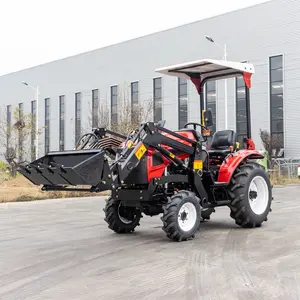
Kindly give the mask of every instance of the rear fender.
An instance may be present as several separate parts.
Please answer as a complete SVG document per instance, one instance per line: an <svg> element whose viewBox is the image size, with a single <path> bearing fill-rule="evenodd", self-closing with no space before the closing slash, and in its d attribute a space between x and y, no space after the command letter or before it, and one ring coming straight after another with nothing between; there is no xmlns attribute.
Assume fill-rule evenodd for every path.
<svg viewBox="0 0 300 300"><path fill-rule="evenodd" d="M223 162L221 166L220 167L218 178L218 182L227 183L229 183L235 170L240 164L242 162L246 159L263 159L264 155L255 150L239 150L239 151L233 154L233 155L229 154Z"/></svg>

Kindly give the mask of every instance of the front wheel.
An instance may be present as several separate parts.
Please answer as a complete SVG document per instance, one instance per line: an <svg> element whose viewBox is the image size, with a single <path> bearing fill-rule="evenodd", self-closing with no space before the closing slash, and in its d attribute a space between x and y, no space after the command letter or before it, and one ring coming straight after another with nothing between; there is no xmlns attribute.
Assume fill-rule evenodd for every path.
<svg viewBox="0 0 300 300"><path fill-rule="evenodd" d="M122 205L122 201L114 199L111 197L106 200L106 204L104 209L105 216L104 220L108 223L108 227L112 230L117 233L128 233L133 232L136 227L139 226L139 222L141 218L141 214L140 210L139 210L134 207L127 207Z"/></svg>
<svg viewBox="0 0 300 300"><path fill-rule="evenodd" d="M254 162L247 162L241 164L235 172L231 180L229 191L229 194L232 199L231 204L229 205L231 212L230 216L235 220L236 224L242 227L260 227L263 222L267 220L268 215L271 210L272 194L272 189L268 174L260 165Z"/></svg>
<svg viewBox="0 0 300 300"><path fill-rule="evenodd" d="M167 235L167 237L175 241L185 241L189 239L194 238L195 234L199 228L201 217L201 207L199 203L199 199L195 195L195 194L189 191L180 191L172 196L167 204L163 208L163 215L161 219L163 222L163 229Z"/></svg>

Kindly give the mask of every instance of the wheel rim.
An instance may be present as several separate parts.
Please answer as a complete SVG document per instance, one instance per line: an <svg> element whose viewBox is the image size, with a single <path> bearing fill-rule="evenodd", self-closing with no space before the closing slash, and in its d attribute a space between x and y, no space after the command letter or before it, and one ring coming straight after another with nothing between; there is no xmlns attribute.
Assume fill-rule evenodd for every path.
<svg viewBox="0 0 300 300"><path fill-rule="evenodd" d="M118 216L121 222L123 222L125 224L129 224L133 223L134 220L127 219L126 217L122 216L122 207L121 202L118 207ZM121 213L120 211L121 208Z"/></svg>
<svg viewBox="0 0 300 300"><path fill-rule="evenodd" d="M261 176L257 176L252 179L252 180L249 187L248 197L250 205L251 208L254 213L258 215L262 214L266 210L268 203L269 197L269 193L268 186L265 179Z"/></svg>
<svg viewBox="0 0 300 300"><path fill-rule="evenodd" d="M178 222L180 229L186 232L186 231L190 231L194 226L197 220L197 212L195 206L191 203L188 202L183 204L179 211L178 218Z"/></svg>

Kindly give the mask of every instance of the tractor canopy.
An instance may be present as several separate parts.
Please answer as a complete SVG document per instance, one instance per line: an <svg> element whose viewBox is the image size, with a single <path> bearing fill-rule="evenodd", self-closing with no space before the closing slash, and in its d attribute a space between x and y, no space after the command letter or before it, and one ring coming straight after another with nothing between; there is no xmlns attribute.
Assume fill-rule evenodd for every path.
<svg viewBox="0 0 300 300"><path fill-rule="evenodd" d="M252 87L251 86L251 77L255 70L253 65L248 63L218 60L208 59L193 61L161 68L154 70L157 72L166 75L189 79L193 82L199 94L200 94L203 86L206 81L212 79L221 79L237 77L242 75L245 83L248 88Z"/></svg>

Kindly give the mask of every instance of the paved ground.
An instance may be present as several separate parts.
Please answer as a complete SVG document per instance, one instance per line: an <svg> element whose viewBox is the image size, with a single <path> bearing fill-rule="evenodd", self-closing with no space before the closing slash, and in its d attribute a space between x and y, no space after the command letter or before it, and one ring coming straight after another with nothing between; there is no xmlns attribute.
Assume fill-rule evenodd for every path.
<svg viewBox="0 0 300 300"><path fill-rule="evenodd" d="M284 299L300 299L300 186L274 189L275 198L269 220L263 227L250 230L237 228L229 217L227 208L219 209L214 215L212 220L202 225L202 229L193 241L180 243L169 242L160 228L160 219L145 217L141 226L135 234L124 236L116 235L109 230L103 220L103 199L56 200L27 203L0 204L0 300L68 299L73 300L148 299L180 300L221 299L231 300Z"/></svg>

